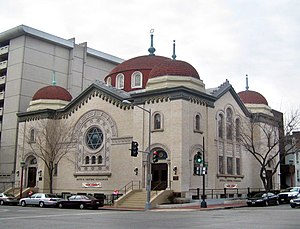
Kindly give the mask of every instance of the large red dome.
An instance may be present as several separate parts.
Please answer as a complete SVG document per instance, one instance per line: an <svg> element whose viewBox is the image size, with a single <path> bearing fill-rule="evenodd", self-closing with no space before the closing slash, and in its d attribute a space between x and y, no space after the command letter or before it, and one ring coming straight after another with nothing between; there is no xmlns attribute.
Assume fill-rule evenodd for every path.
<svg viewBox="0 0 300 229"><path fill-rule="evenodd" d="M159 65L155 66L152 70L149 75L149 78L153 78L155 77L171 75L174 76L180 76L193 77L198 79L200 78L198 73L196 69L193 66L186 62L178 60L165 60Z"/></svg>
<svg viewBox="0 0 300 229"><path fill-rule="evenodd" d="M40 89L36 92L32 98L32 100L47 99L54 99L52 100L58 99L56 100L71 101L72 99L72 97L68 91L62 87L58 86L56 86L50 85L52 86L47 86Z"/></svg>
<svg viewBox="0 0 300 229"><path fill-rule="evenodd" d="M114 68L109 74L110 75L127 71L134 70L139 70L137 71L144 70L150 70L157 65L162 63L164 60L168 60L169 58L161 56L149 55L144 55L146 56L141 56L130 59L126 61L125 61Z"/></svg>
<svg viewBox="0 0 300 229"><path fill-rule="evenodd" d="M263 104L268 105L268 103L265 97L259 93L254 91L248 90L240 92L238 94L242 101L246 104Z"/></svg>

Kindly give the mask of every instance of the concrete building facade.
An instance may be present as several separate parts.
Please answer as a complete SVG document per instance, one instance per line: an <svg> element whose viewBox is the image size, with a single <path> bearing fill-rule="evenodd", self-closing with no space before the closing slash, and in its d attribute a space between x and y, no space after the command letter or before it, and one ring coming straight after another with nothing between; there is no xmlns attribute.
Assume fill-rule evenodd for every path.
<svg viewBox="0 0 300 229"><path fill-rule="evenodd" d="M65 39L38 30L24 25L20 25L7 31L0 33L0 109L1 115L0 119L1 123L0 170L0 182L14 182L16 148L17 138L17 117L16 113L26 111L35 92L40 88L51 84L54 76L57 84L68 90L73 97L77 96L92 83L96 80L102 80L115 66L123 61L122 59L96 50L88 47L86 42L79 44L75 44L75 38L69 39Z"/></svg>

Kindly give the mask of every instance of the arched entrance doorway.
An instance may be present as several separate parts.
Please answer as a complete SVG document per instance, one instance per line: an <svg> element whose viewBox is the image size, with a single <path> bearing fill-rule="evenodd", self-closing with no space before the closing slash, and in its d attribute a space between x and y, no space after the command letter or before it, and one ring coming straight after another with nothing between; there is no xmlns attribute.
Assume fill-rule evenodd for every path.
<svg viewBox="0 0 300 229"><path fill-rule="evenodd" d="M37 159L34 157L30 157L29 159L28 157L28 161L27 165L28 163L27 172L27 187L35 187L36 185L37 169Z"/></svg>
<svg viewBox="0 0 300 229"><path fill-rule="evenodd" d="M153 153L155 150L158 154L158 162L156 163L152 163L151 166L151 175L152 173L151 188L153 190L163 190L167 189L168 185L168 164L166 163L164 163L167 158L167 154L162 148L153 150Z"/></svg>

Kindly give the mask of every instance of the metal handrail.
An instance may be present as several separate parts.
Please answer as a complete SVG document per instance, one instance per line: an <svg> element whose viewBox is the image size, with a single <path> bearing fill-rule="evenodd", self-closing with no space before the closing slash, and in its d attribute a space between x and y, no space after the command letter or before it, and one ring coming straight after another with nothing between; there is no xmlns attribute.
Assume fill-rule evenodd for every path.
<svg viewBox="0 0 300 229"><path fill-rule="evenodd" d="M133 190L134 190L134 187L138 187L139 190L141 186L140 184L142 183L139 181L131 181L118 190L119 192L123 190L124 190L124 194L126 194L128 191ZM135 184L138 183L138 185Z"/></svg>

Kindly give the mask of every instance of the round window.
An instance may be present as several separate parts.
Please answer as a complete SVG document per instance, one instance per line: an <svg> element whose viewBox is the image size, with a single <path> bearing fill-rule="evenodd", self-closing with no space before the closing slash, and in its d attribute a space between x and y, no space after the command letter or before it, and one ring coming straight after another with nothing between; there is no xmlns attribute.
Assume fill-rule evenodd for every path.
<svg viewBox="0 0 300 229"><path fill-rule="evenodd" d="M93 150L95 150L99 148L102 145L103 141L103 134L100 128L96 127L93 127L89 129L86 135L86 143L89 148Z"/></svg>

